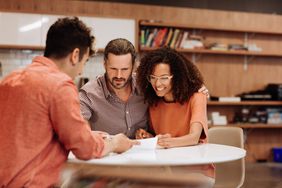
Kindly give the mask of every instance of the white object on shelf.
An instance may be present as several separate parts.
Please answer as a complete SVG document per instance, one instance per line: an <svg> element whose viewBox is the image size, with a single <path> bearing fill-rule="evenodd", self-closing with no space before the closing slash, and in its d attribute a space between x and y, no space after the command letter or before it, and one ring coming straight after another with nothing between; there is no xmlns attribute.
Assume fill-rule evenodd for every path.
<svg viewBox="0 0 282 188"><path fill-rule="evenodd" d="M240 102L241 100L241 98L239 97L219 97L219 102Z"/></svg>
<svg viewBox="0 0 282 188"><path fill-rule="evenodd" d="M222 116L218 113L220 112L212 112L211 115L212 121L214 126L215 125L227 125L227 120L226 116Z"/></svg>

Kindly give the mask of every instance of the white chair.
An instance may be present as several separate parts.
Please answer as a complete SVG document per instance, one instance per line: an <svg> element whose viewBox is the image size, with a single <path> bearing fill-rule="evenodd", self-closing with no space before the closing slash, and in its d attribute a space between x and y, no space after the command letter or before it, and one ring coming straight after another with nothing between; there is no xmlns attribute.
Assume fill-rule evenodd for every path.
<svg viewBox="0 0 282 188"><path fill-rule="evenodd" d="M245 163L244 158L238 160L230 162L216 164L216 169L215 188L239 188L243 185L245 177ZM244 148L244 143L243 132L242 128L236 127L225 127L221 126L223 127L213 127L208 130L209 143L219 144L233 146L237 147Z"/></svg>

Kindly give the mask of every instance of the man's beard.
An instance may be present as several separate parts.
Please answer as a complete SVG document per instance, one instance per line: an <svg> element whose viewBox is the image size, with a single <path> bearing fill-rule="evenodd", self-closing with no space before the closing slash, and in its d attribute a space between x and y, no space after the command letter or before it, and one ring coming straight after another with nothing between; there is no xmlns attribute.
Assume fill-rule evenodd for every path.
<svg viewBox="0 0 282 188"><path fill-rule="evenodd" d="M129 79L121 78L114 77L110 80L107 74L107 79L112 87L115 89L120 89L124 88L128 85L129 85L132 78L131 74L128 78ZM117 84L116 81L123 81L122 84Z"/></svg>

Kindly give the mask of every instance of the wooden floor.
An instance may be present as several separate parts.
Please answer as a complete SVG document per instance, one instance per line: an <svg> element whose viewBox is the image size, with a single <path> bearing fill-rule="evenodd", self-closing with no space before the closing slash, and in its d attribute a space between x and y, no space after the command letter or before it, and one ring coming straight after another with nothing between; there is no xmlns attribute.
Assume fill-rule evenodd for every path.
<svg viewBox="0 0 282 188"><path fill-rule="evenodd" d="M242 188L282 188L282 163L246 163L246 175L244 184Z"/></svg>

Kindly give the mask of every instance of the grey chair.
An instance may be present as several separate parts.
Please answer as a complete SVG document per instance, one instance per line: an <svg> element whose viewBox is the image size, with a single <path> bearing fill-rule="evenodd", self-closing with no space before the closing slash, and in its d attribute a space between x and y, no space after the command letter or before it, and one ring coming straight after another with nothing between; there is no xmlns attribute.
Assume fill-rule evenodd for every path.
<svg viewBox="0 0 282 188"><path fill-rule="evenodd" d="M245 177L245 162L244 158L238 160L224 163L219 163L215 165L216 167L216 171L215 188L239 188L243 185ZM236 127L229 127L224 126L220 127L213 127L208 130L209 142L210 143L226 145L233 146L241 148L244 148L244 143L243 132L242 128Z"/></svg>

